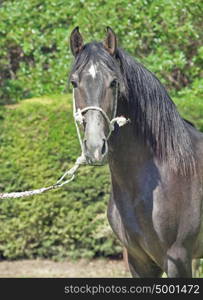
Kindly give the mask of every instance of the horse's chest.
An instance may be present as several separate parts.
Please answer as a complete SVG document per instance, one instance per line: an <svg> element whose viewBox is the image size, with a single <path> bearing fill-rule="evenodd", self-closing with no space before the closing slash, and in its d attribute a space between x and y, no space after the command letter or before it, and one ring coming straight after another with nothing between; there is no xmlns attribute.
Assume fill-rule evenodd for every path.
<svg viewBox="0 0 203 300"><path fill-rule="evenodd" d="M125 246L126 248L131 249L135 249L138 245L143 247L146 249L150 249L152 244L156 241L158 244L158 239L156 234L153 228L151 214L151 207L146 207L141 203L136 206L131 205L126 201L122 208L115 204L112 199L109 206L108 216L110 224L113 230L118 237Z"/></svg>

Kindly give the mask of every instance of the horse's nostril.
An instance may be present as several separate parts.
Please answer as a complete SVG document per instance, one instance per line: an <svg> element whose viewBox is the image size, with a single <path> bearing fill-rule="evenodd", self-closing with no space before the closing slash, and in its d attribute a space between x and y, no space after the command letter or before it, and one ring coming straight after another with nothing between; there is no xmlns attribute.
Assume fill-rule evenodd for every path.
<svg viewBox="0 0 203 300"><path fill-rule="evenodd" d="M84 148L86 151L87 149L87 142L86 138L83 142Z"/></svg>
<svg viewBox="0 0 203 300"><path fill-rule="evenodd" d="M101 150L101 154L104 155L106 154L107 148L106 141L104 138L103 143L103 145Z"/></svg>

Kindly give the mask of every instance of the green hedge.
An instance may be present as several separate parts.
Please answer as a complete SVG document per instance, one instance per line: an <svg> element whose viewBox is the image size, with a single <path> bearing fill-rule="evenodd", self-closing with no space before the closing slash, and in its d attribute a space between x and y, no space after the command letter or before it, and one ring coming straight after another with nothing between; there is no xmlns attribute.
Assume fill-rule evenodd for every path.
<svg viewBox="0 0 203 300"><path fill-rule="evenodd" d="M203 99L202 101L203 95L203 77L202 79L196 80L193 82L191 90L190 88L185 88L179 91L175 97L175 101L179 110L181 113L181 115L193 123L199 130L203 132Z"/></svg>
<svg viewBox="0 0 203 300"><path fill-rule="evenodd" d="M105 26L112 26L119 38L119 44L153 71L170 90L183 116L193 122L203 132L203 107L201 91L203 90L202 72L203 48L201 44L202 36L202 11L203 5L201 0L138 0L133 2L121 0L98 1L86 0L8 0L1 1L0 12L0 104L11 104L0 107L0 153L1 175L0 189L7 192L31 189L54 183L62 175L65 170L72 166L80 151L73 122L70 95L34 98L17 102L25 98L62 93L67 89L67 81L72 59L68 43L70 33L74 26L79 25L86 41L103 39ZM121 248L111 231L106 219L106 207L109 196L110 182L108 167L83 167L79 172L77 179L69 185L60 190L29 198L0 200L0 257L12 259L16 258L49 257L60 259L68 256L73 258L117 255L121 252Z"/></svg>
<svg viewBox="0 0 203 300"><path fill-rule="evenodd" d="M0 200L0 257L10 259L21 258L44 257L59 259L66 257L74 258L119 255L121 249L107 222L106 209L110 188L109 172L107 167L90 167L84 166L80 170L76 179L68 185L59 190L28 198ZM71 95L29 99L22 101L18 104L6 106L0 110L0 141L1 145L0 152L1 178L0 189L7 192L27 190L53 184L63 173L67 169L72 166L80 151L72 117ZM176 98L176 102L183 116L194 122L196 126L203 131L203 103L200 99L200 94L195 90L184 89Z"/></svg>
<svg viewBox="0 0 203 300"><path fill-rule="evenodd" d="M120 0L38 0L6 0L0 5L0 103L14 103L19 99L48 94L63 92L66 88L67 79L72 59L69 47L69 36L71 31L76 25L80 26L86 41L103 39L105 26L111 26L118 35L120 45L154 71L164 84L170 88L178 90L191 84L195 79L200 77L203 58L203 48L201 43L203 35L202 24L203 4L201 0L138 0L134 1Z"/></svg>

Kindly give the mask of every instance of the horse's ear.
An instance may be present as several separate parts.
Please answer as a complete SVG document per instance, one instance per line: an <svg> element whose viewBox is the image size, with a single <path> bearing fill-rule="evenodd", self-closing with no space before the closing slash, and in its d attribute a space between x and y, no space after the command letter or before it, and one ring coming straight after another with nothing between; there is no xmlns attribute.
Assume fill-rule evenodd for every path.
<svg viewBox="0 0 203 300"><path fill-rule="evenodd" d="M117 45L117 39L115 34L111 28L109 27L107 27L107 35L103 43L105 49L112 55L114 55L116 51Z"/></svg>
<svg viewBox="0 0 203 300"><path fill-rule="evenodd" d="M77 55L81 50L83 46L83 40L82 36L79 31L79 26L75 27L70 36L70 45L72 53L74 56L78 56Z"/></svg>

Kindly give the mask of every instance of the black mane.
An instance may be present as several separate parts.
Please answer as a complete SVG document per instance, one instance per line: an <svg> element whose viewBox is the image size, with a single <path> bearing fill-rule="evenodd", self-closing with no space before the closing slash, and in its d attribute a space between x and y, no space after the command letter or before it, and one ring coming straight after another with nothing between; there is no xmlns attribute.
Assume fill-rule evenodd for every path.
<svg viewBox="0 0 203 300"><path fill-rule="evenodd" d="M97 61L98 59L105 66L116 73L121 85L125 85L120 97L128 102L129 116L135 128L135 133L141 136L151 149L154 155L159 161L168 163L170 168L183 174L194 172L195 168L194 152L188 129L188 124L182 119L177 110L175 105L168 94L166 90L157 78L141 64L136 61L122 50L118 47L115 57L110 56L101 43L93 42L95 43L86 44L81 52L76 58L72 71L83 69L89 60Z"/></svg>
<svg viewBox="0 0 203 300"><path fill-rule="evenodd" d="M122 50L118 48L117 53L117 59L119 59L123 76L126 84L128 93L127 97L130 105L131 117L134 122L137 132L142 135L151 148L157 158L162 161L166 161L173 169L182 173L193 172L195 168L194 152L188 129L187 130L188 124L181 117L178 112L175 105L164 87L154 75L142 65L136 61Z"/></svg>

